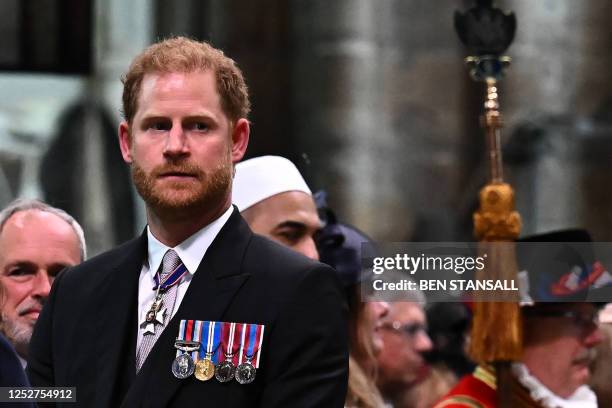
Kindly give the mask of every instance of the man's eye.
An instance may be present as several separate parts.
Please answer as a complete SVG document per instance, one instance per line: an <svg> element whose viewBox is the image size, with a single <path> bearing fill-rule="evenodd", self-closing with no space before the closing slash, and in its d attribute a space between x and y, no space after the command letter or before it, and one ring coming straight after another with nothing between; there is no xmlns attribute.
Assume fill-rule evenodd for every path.
<svg viewBox="0 0 612 408"><path fill-rule="evenodd" d="M300 239L302 235L300 231L292 230L286 230L278 232L278 236L290 243L295 243Z"/></svg>
<svg viewBox="0 0 612 408"><path fill-rule="evenodd" d="M33 272L30 268L16 267L18 268L13 268L8 270L7 276L11 277L15 277L15 278L27 276L33 273Z"/></svg>
<svg viewBox="0 0 612 408"><path fill-rule="evenodd" d="M189 126L191 130L202 132L208 131L210 129L209 128L208 124L201 122L194 122Z"/></svg>
<svg viewBox="0 0 612 408"><path fill-rule="evenodd" d="M170 130L170 124L162 122L153 122L148 125L148 129L150 129L156 131L166 131Z"/></svg>

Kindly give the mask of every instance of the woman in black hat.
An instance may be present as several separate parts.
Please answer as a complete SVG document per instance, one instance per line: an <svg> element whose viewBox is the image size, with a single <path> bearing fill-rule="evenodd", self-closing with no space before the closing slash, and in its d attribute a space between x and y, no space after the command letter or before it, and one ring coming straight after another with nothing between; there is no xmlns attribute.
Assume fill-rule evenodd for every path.
<svg viewBox="0 0 612 408"><path fill-rule="evenodd" d="M326 263L335 268L338 273L346 292L349 309L349 337L350 341L349 372L349 383L345 406L349 408L378 408L384 405L383 400L376 386L376 361L375 357L382 347L382 341L377 333L381 327L381 319L388 311L388 305L384 302L367 302L362 299L360 285L364 277L361 265L361 245L372 241L364 234L352 226L339 223L331 210L325 208L322 214L326 224L316 239L321 262Z"/></svg>

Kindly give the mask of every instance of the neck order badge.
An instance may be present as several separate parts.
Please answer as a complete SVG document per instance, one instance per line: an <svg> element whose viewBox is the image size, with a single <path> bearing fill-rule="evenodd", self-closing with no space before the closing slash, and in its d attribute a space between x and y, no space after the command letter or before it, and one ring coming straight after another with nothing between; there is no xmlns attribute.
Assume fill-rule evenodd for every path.
<svg viewBox="0 0 612 408"><path fill-rule="evenodd" d="M259 367L260 353L262 345L265 325L255 324L189 320L182 320L180 324L179 333L175 343L177 355L172 365L172 372L178 379L185 379L195 373L195 377L199 380L204 381L210 380L213 376L220 382L228 382L234 379L241 384L249 384L255 380L256 371Z"/></svg>
<svg viewBox="0 0 612 408"><path fill-rule="evenodd" d="M171 272L165 273L158 271L154 278L155 284L153 288L156 292L155 298L140 327L144 330L143 335L147 335L154 334L156 325L164 325L165 318L168 313L167 307L164 307L163 296L169 289L179 283L183 277L188 271L184 264L180 260L175 254L176 261L170 260L167 262L178 262ZM166 256L170 256L170 249L164 257L165 262ZM164 262L160 268L165 268Z"/></svg>

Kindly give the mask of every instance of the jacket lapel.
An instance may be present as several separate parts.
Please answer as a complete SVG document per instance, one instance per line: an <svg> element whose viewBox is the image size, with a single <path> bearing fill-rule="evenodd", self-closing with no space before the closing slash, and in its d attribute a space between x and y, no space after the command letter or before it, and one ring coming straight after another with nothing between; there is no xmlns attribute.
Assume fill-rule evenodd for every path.
<svg viewBox="0 0 612 408"><path fill-rule="evenodd" d="M143 405L153 407L165 407L184 380L176 379L171 372L171 365L176 355L174 342L179 330L180 320L185 319L220 321L240 288L249 279L249 274L241 272L242 260L252 234L251 230L235 208L232 214L207 251L191 282L178 310L156 343L135 380L122 406L130 407L139 405L140 400Z"/></svg>
<svg viewBox="0 0 612 408"><path fill-rule="evenodd" d="M100 317L97 330L98 336L95 358L97 362L96 403L99 407L115 406L118 402L111 399L120 395L122 388L126 389L128 384L121 384L121 381L128 381L135 376L135 348L136 322L139 276L147 251L147 240L145 231L140 237L129 242L119 251L117 261L110 266L110 272L100 286L100 301L98 307Z"/></svg>

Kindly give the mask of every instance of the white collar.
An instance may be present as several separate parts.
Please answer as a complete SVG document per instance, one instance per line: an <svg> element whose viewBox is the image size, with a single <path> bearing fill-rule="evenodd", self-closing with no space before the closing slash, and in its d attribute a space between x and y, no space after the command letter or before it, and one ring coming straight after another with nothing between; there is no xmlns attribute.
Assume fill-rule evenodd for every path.
<svg viewBox="0 0 612 408"><path fill-rule="evenodd" d="M164 255L168 249L174 249L181 260L191 275L193 275L199 266L208 248L231 215L233 210L231 205L221 216L173 248L168 247L155 238L151 232L149 226L147 226L148 249L148 260L149 272L152 278L158 270Z"/></svg>
<svg viewBox="0 0 612 408"><path fill-rule="evenodd" d="M531 397L545 408L598 408L597 399L595 394L586 384L580 387L567 399L562 398L555 394L544 385L535 377L531 375L527 367L522 363L512 363L512 371L518 380L529 392Z"/></svg>

